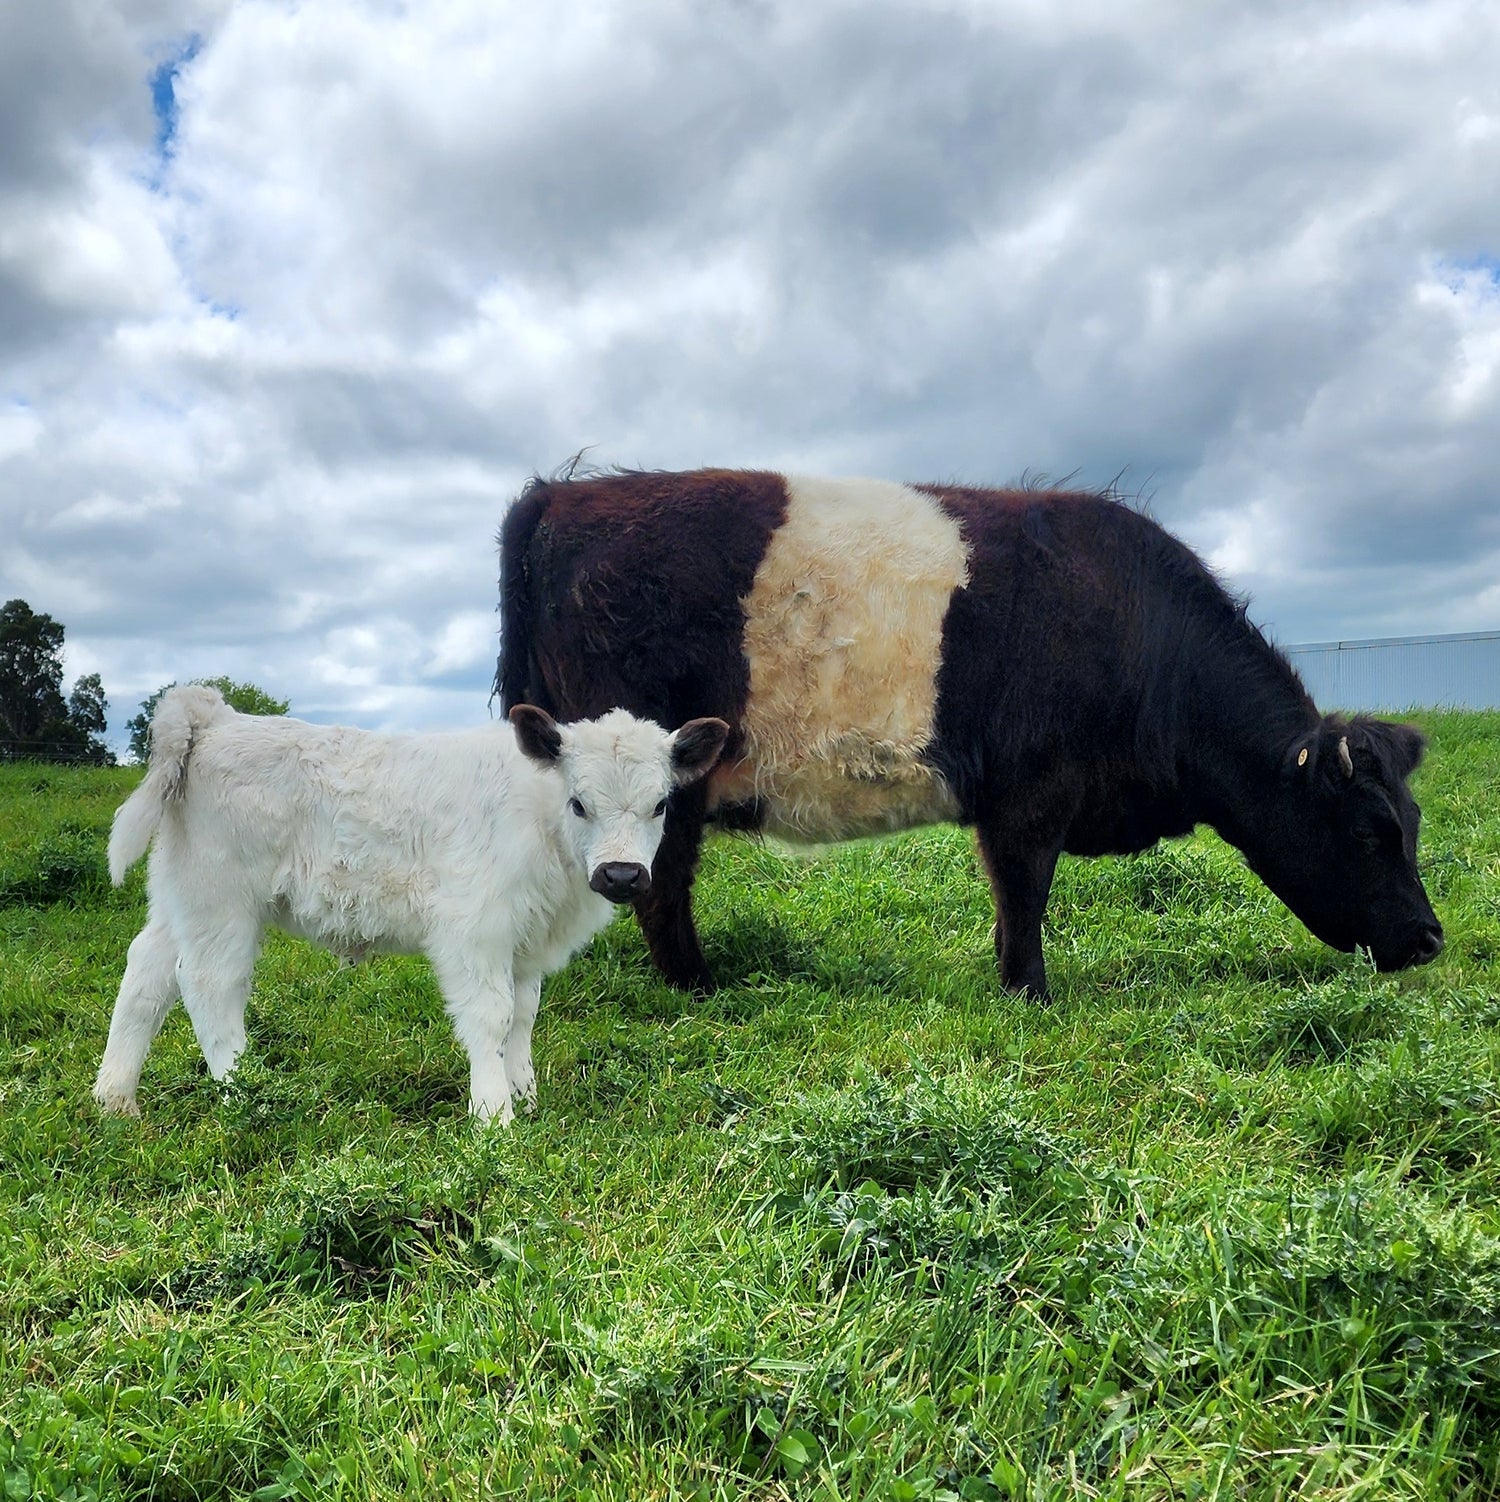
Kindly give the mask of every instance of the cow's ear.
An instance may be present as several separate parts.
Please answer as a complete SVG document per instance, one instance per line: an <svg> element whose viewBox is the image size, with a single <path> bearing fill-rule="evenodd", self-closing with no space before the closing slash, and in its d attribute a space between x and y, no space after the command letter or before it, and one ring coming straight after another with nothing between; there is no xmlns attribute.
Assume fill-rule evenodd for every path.
<svg viewBox="0 0 1500 1502"><path fill-rule="evenodd" d="M1308 786L1318 785L1334 791L1344 786L1355 774L1350 741L1351 725L1340 716L1331 715L1324 718L1317 730L1300 738L1292 746L1287 764L1290 776Z"/></svg>
<svg viewBox="0 0 1500 1502"><path fill-rule="evenodd" d="M674 780L678 786L685 786L698 780L708 773L719 759L729 733L728 723L716 718L700 718L689 721L677 731L672 740L672 765Z"/></svg>
<svg viewBox="0 0 1500 1502"><path fill-rule="evenodd" d="M1397 777L1403 780L1409 777L1422 762L1428 740L1417 726L1378 720L1367 720L1362 726L1372 746Z"/></svg>
<svg viewBox="0 0 1500 1502"><path fill-rule="evenodd" d="M552 717L540 708L526 704L519 704L510 709L508 717L514 728L518 745L531 760L546 765L555 764L560 756L562 745L561 731Z"/></svg>
<svg viewBox="0 0 1500 1502"><path fill-rule="evenodd" d="M1410 776L1423 761L1427 745L1427 737L1417 726L1406 724L1391 725L1391 735L1403 777Z"/></svg>

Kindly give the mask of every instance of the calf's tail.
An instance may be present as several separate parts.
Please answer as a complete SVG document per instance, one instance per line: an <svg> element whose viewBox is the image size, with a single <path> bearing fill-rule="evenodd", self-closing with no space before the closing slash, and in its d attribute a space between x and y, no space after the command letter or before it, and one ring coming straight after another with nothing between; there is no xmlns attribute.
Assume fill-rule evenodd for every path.
<svg viewBox="0 0 1500 1502"><path fill-rule="evenodd" d="M146 777L116 813L107 850L111 881L119 886L129 869L144 855L159 826L168 803L182 795L188 762L196 737L205 726L233 714L218 690L200 684L171 688L160 698L151 721L151 746Z"/></svg>

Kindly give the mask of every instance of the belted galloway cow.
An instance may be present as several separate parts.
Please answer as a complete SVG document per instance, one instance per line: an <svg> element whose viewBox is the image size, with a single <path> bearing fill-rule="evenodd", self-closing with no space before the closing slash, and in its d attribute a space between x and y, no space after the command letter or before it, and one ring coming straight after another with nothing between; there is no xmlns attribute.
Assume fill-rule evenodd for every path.
<svg viewBox="0 0 1500 1502"><path fill-rule="evenodd" d="M1241 851L1260 878L1321 939L1342 951L1364 946L1383 970L1432 960L1443 940L1415 864L1419 811L1406 782L1425 748L1418 729L1373 718L1320 714L1292 668L1195 554L1148 517L1108 495L1037 489L997 490L712 470L533 480L508 511L501 530L502 645L496 686L505 707L528 701L562 717L591 716L618 705L671 726L706 715L729 722L729 742L713 774L673 792L650 889L634 905L655 962L672 984L691 989L713 984L692 919L690 893L706 821L820 843L948 820L974 826L993 887L1002 984L1046 996L1041 923L1059 854L1133 853L1207 823Z"/></svg>

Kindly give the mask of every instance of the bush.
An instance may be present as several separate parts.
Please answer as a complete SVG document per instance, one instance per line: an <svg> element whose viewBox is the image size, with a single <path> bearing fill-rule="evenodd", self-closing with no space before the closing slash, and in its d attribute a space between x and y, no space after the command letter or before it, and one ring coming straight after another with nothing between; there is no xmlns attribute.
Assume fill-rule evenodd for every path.
<svg viewBox="0 0 1500 1502"><path fill-rule="evenodd" d="M66 824L35 839L30 846L14 853L5 866L0 866L0 908L30 905L97 896L109 890L109 880L99 836L77 825Z"/></svg>

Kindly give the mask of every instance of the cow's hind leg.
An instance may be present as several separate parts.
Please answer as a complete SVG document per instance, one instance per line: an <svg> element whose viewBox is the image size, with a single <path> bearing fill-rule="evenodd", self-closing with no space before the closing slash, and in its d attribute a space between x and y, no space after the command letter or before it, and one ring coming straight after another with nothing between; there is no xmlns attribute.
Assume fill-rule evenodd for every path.
<svg viewBox="0 0 1500 1502"><path fill-rule="evenodd" d="M663 838L654 861L650 890L633 905L653 960L669 984L683 990L705 993L713 991L715 983L703 953L692 915L691 894L706 820L706 784L698 783L674 792L666 815Z"/></svg>
<svg viewBox="0 0 1500 1502"><path fill-rule="evenodd" d="M166 924L153 917L131 943L126 968L111 1020L107 1042L93 1091L96 1100L107 1111L137 1115L136 1092L144 1060L163 1021L179 994L177 976L177 947Z"/></svg>
<svg viewBox="0 0 1500 1502"><path fill-rule="evenodd" d="M1049 997L1042 945L1042 921L1062 843L1061 839L1041 841L983 823L977 828L980 848L988 870L996 905L995 944L1001 984L1044 1001Z"/></svg>

